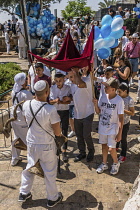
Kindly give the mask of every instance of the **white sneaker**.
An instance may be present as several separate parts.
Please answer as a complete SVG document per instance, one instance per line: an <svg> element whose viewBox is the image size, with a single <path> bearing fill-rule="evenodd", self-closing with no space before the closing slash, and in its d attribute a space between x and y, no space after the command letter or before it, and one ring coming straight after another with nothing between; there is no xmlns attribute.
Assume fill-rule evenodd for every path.
<svg viewBox="0 0 140 210"><path fill-rule="evenodd" d="M71 138L76 135L74 131L72 131L68 134L68 138Z"/></svg>
<svg viewBox="0 0 140 210"><path fill-rule="evenodd" d="M110 174L114 175L118 173L119 172L120 162L116 163L113 163L110 173Z"/></svg>
<svg viewBox="0 0 140 210"><path fill-rule="evenodd" d="M100 165L99 166L96 170L96 172L100 174L104 172L103 171L107 170L108 169L108 165L103 163Z"/></svg>
<svg viewBox="0 0 140 210"><path fill-rule="evenodd" d="M12 159L11 162L11 166L15 166L19 163L18 162L22 160L22 158L20 157L17 159Z"/></svg>

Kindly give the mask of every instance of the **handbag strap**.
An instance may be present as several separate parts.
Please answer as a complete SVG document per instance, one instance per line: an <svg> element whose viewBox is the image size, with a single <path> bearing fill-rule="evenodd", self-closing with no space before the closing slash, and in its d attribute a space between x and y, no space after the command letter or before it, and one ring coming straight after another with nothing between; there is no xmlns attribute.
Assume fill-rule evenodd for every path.
<svg viewBox="0 0 140 210"><path fill-rule="evenodd" d="M133 52L137 44L138 43L136 43L133 48L128 57L129 59L130 57L130 56Z"/></svg>

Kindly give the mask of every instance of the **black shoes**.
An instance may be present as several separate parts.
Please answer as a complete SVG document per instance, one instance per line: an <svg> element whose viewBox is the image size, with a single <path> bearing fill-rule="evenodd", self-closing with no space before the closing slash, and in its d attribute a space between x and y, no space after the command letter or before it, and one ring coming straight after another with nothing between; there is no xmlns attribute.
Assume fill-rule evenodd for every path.
<svg viewBox="0 0 140 210"><path fill-rule="evenodd" d="M89 152L86 159L88 161L86 162L91 162L93 160L94 156L94 152Z"/></svg>
<svg viewBox="0 0 140 210"><path fill-rule="evenodd" d="M59 196L57 200L55 201L48 200L47 205L47 207L51 207L50 208L55 206L56 205L60 202L62 201L63 197L63 196L61 192L59 192Z"/></svg>
<svg viewBox="0 0 140 210"><path fill-rule="evenodd" d="M85 158L86 158L86 153L85 155L81 154L80 154L76 156L74 160L74 162L77 162Z"/></svg>
<svg viewBox="0 0 140 210"><path fill-rule="evenodd" d="M62 154L62 158L63 162L67 163L68 161L68 157L66 152L63 152Z"/></svg>
<svg viewBox="0 0 140 210"><path fill-rule="evenodd" d="M19 197L18 201L20 202L24 202L31 197L33 196L31 195L33 194L29 193L25 195L24 196L21 192L19 195Z"/></svg>

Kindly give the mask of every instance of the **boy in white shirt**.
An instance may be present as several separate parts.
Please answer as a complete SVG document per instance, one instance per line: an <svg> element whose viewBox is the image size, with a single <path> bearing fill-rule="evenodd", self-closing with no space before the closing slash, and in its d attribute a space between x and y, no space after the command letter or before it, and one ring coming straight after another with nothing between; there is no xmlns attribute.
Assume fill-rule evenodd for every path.
<svg viewBox="0 0 140 210"><path fill-rule="evenodd" d="M51 87L50 92L50 104L53 104L56 108L61 120L62 131L63 135L67 137L68 132L69 120L69 105L72 99L71 95L71 91L70 86L64 84L65 80L64 78L65 76L61 73L57 73L55 76L55 82L56 84ZM63 161L66 162L68 161L67 152L66 154L67 146L67 141L63 146L63 151L62 155L63 157Z"/></svg>
<svg viewBox="0 0 140 210"><path fill-rule="evenodd" d="M99 127L98 131L99 135L99 143L102 144L103 161L101 165L96 169L97 173L102 173L103 171L108 169L107 161L108 151L109 151L111 155L113 160L113 164L111 169L110 174L114 175L118 173L120 165L117 158L116 146L116 142L120 141L122 136L122 132L124 117L124 103L121 97L116 94L116 90L118 89L118 83L116 79L115 78L111 78L106 82L105 83L104 82L106 95L104 95L100 98L99 103L95 98L94 100L95 110L97 114L100 114Z"/></svg>

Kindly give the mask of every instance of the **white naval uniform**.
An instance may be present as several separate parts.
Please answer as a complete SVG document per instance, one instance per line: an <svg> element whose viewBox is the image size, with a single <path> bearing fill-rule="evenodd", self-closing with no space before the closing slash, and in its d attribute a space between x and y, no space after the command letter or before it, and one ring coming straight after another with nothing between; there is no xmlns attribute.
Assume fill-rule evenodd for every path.
<svg viewBox="0 0 140 210"><path fill-rule="evenodd" d="M7 54L9 54L10 50L10 40L9 35L6 31L5 34L5 41L7 48Z"/></svg>
<svg viewBox="0 0 140 210"><path fill-rule="evenodd" d="M19 159L20 154L21 150L16 148L13 146L15 142L16 139L19 138L26 144L26 137L28 129L27 124L20 108L18 106L17 113L17 120L12 122L12 127L14 131L14 141L12 143L12 160L17 159ZM27 90L24 90L20 91L17 95L19 103L20 102L24 100L28 100L33 98L32 94L28 91ZM12 118L14 108L18 102L17 102L16 98L15 100L11 111L11 116ZM14 97L14 93L12 90L12 98Z"/></svg>
<svg viewBox="0 0 140 210"><path fill-rule="evenodd" d="M22 58L26 58L27 56L27 51L26 53L27 46L26 48L25 37L24 39L25 35L23 31L20 32L19 31L17 35L18 37L18 44L19 56L20 60Z"/></svg>
<svg viewBox="0 0 140 210"><path fill-rule="evenodd" d="M57 165L56 146L53 136L54 136L54 133L51 125L60 122L60 119L56 109L53 105L45 104L42 108L38 113L36 116L37 121L40 123L43 128L49 132L52 136L51 136L44 131L37 123L34 119L33 122L27 133L27 155L28 163L25 170L22 173L22 180L20 189L20 193L24 194L28 194L31 190L32 184L33 184L34 174L31 173L27 170L31 167L34 166L37 161L39 160L41 166L44 172L44 176L46 187L47 195L47 199L50 200L54 201L58 199L58 192L56 184ZM26 101L23 106L23 113L26 119L28 126L29 126L31 121L33 117L29 105L30 101ZM38 100L33 99L31 103L31 107L32 107L34 113L36 113L39 108L46 102L36 101Z"/></svg>

